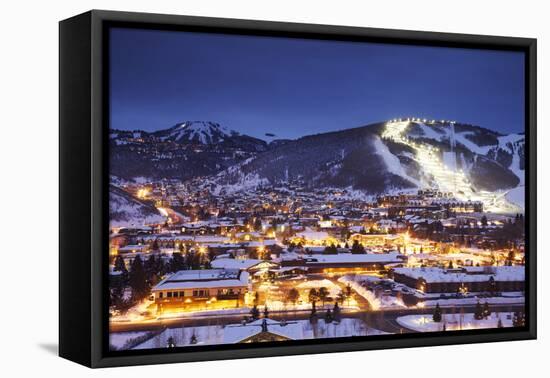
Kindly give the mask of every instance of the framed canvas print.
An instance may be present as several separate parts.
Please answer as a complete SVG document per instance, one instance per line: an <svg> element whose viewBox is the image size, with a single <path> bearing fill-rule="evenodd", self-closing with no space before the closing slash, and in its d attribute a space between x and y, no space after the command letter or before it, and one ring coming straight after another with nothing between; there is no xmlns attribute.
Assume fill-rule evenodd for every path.
<svg viewBox="0 0 550 378"><path fill-rule="evenodd" d="M536 41L532 39L101 11L92 11L60 22L60 355L90 367L97 367L529 339L536 338L535 154L536 74Z"/></svg>

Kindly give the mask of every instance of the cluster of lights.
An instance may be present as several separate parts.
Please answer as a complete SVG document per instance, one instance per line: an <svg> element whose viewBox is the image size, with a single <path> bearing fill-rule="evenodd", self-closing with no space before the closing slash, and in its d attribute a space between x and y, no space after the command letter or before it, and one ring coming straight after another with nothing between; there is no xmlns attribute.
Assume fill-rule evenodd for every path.
<svg viewBox="0 0 550 378"><path fill-rule="evenodd" d="M398 143L404 144L414 149L416 153L416 160L433 178L440 190L446 192L452 192L457 199L461 201L467 201L482 202L486 211L497 212L506 212L518 210L511 204L505 199L504 193L496 193L485 191L473 191L471 183L462 170L456 171L447 167L441 160L438 155L439 149L434 147L414 142L403 136L411 121L410 117L407 120L403 121L401 119L388 122L384 131L382 137ZM413 118L412 121L419 120ZM455 124L452 120L450 123Z"/></svg>
<svg viewBox="0 0 550 378"><path fill-rule="evenodd" d="M137 192L137 197L140 199L146 199L150 194L150 190L147 188L140 188Z"/></svg>

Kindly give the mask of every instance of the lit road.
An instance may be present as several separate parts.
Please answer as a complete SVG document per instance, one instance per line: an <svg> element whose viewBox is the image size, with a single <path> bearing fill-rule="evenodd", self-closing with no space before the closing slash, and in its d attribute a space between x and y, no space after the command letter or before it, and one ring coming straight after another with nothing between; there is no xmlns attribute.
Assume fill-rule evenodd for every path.
<svg viewBox="0 0 550 378"><path fill-rule="evenodd" d="M243 319L244 314L236 315L216 315L180 318L174 319L151 320L139 322L128 322L112 323L110 326L110 332L144 331L155 330L162 328L174 328L178 327L226 325L240 323ZM420 314L433 314L433 308L425 308L423 309L416 308L412 309L402 309L378 311L364 310L342 310L342 317L362 319L369 327L390 333L408 333L413 331L403 328L398 324L396 319L401 316ZM269 318L280 320L284 318L287 320L304 320L309 319L309 311L297 311L289 310L285 312L270 312ZM490 307L492 312L511 312L524 310L524 304L514 304L512 305L493 305ZM464 313L473 313L475 310L475 305L468 306L456 307L458 313L458 309L464 309ZM318 309L318 316L322 317L324 312L322 309ZM444 308L443 311L449 311Z"/></svg>

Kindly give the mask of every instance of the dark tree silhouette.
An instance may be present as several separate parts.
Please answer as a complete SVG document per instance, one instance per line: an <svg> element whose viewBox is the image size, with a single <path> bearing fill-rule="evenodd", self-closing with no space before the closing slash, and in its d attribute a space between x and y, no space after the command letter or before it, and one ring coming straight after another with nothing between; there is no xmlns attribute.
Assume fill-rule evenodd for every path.
<svg viewBox="0 0 550 378"><path fill-rule="evenodd" d="M299 293L297 289L293 288L289 290L289 291L287 294L287 300L293 304L294 305L295 305L299 298Z"/></svg>
<svg viewBox="0 0 550 378"><path fill-rule="evenodd" d="M311 288L309 292L308 299L310 303L316 302L319 298L319 296L317 291L315 288Z"/></svg>
<svg viewBox="0 0 550 378"><path fill-rule="evenodd" d="M124 282L127 282L128 278L128 271L126 267L126 265L122 256L121 255L117 255L115 259L113 271L122 272L122 278Z"/></svg>
<svg viewBox="0 0 550 378"><path fill-rule="evenodd" d="M325 303L328 299L329 295L329 293L326 287L321 287L318 292L317 294L319 299L322 303L322 304L324 308Z"/></svg>
<svg viewBox="0 0 550 378"><path fill-rule="evenodd" d="M483 319L483 310L482 306L478 300L474 313L474 317L476 320L480 320Z"/></svg>
<svg viewBox="0 0 550 378"><path fill-rule="evenodd" d="M147 282L146 276L142 261L140 255L137 255L134 259L131 264L131 268L129 274L129 285L132 290L132 295L134 300L141 300L145 298L150 292L150 288Z"/></svg>
<svg viewBox="0 0 550 378"><path fill-rule="evenodd" d="M260 311L258 309L256 305L254 305L250 312L252 319L255 320L259 319L260 315Z"/></svg>
<svg viewBox="0 0 550 378"><path fill-rule="evenodd" d="M434 310L433 317L433 321L437 323L441 322L442 318L442 311L439 305L439 303L437 303L435 308Z"/></svg>
<svg viewBox="0 0 550 378"><path fill-rule="evenodd" d="M351 251L352 254L362 254L366 253L365 250L365 248L356 240L355 240L352 246Z"/></svg>

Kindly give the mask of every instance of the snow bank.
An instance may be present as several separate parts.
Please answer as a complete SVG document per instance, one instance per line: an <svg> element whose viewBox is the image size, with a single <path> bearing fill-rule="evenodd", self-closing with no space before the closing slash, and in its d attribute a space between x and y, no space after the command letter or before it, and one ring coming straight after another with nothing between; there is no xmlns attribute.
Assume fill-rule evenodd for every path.
<svg viewBox="0 0 550 378"><path fill-rule="evenodd" d="M470 313L444 314L441 322L437 323L433 321L433 315L429 314L421 315L422 314L402 316L397 318L397 323L406 328L418 332L432 332L443 331L444 325L447 331L452 330L481 329L486 328L497 328L499 319L501 320L503 327L513 327L512 319L513 313L493 313L486 319L478 320L474 319L474 314Z"/></svg>

